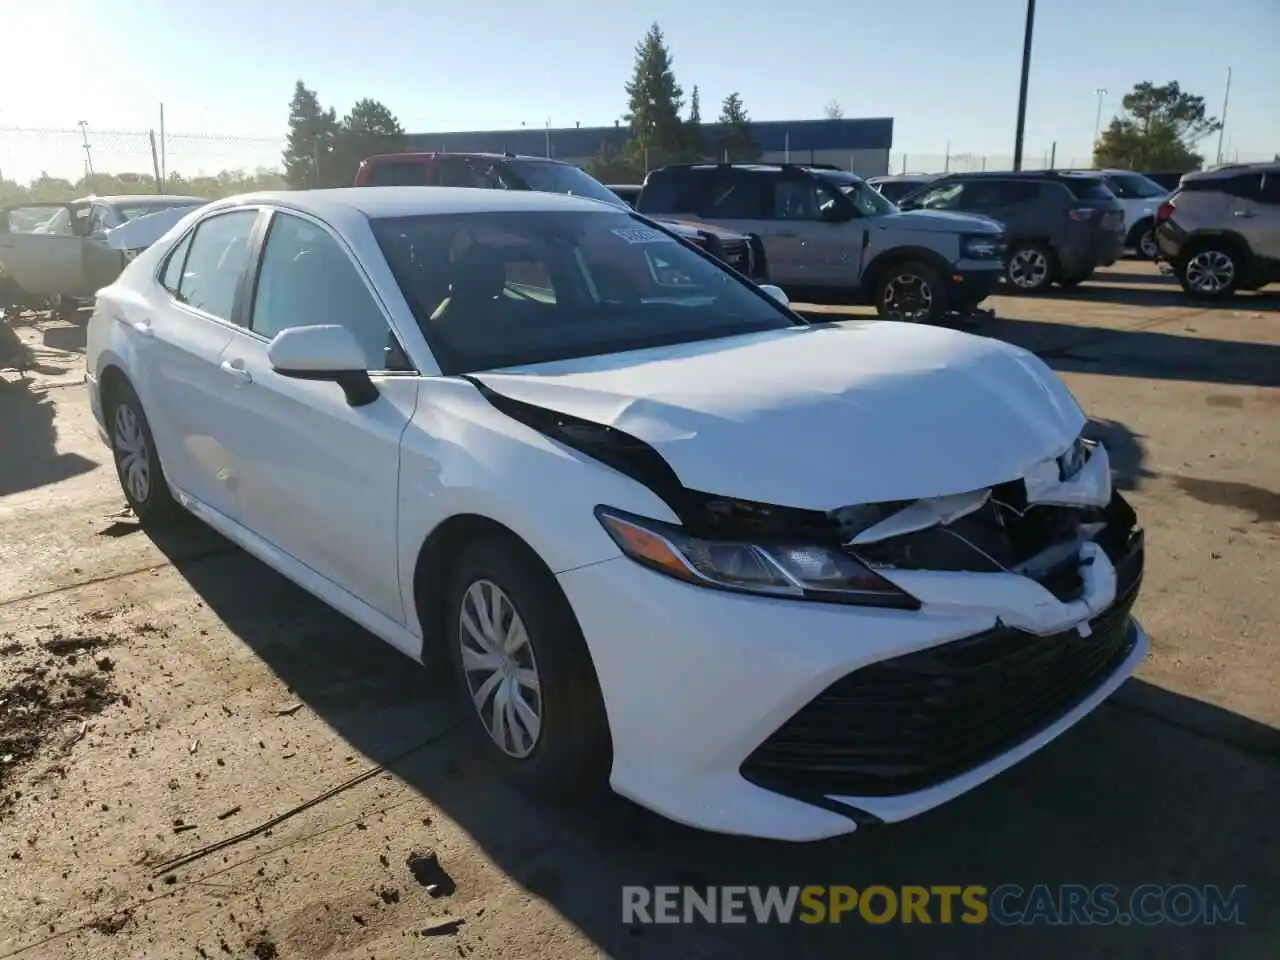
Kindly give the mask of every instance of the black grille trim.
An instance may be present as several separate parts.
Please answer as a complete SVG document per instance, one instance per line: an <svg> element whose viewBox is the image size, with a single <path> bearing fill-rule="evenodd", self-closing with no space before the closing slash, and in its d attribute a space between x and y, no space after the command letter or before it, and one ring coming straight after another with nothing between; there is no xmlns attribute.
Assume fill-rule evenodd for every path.
<svg viewBox="0 0 1280 960"><path fill-rule="evenodd" d="M1111 607L1092 620L1090 637L1081 637L1076 629L1041 637L1001 625L977 635L863 667L836 681L787 721L743 762L740 773L748 780L767 789L804 799L825 796L895 796L925 789L981 766L1050 726L1094 692L1132 652L1138 633L1130 615L1143 578L1144 552L1142 531L1134 531L1122 555L1116 558L1117 596Z"/></svg>

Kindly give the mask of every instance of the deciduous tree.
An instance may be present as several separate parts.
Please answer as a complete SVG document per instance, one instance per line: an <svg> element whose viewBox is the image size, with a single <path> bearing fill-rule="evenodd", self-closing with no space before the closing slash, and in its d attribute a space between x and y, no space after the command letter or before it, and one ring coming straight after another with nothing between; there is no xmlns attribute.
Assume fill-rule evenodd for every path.
<svg viewBox="0 0 1280 960"><path fill-rule="evenodd" d="M1094 148L1094 166L1179 172L1198 169L1205 158L1194 148L1206 137L1221 129L1221 122L1207 115L1204 98L1183 92L1177 81L1163 85L1141 82L1122 100L1124 115L1115 117L1100 136Z"/></svg>

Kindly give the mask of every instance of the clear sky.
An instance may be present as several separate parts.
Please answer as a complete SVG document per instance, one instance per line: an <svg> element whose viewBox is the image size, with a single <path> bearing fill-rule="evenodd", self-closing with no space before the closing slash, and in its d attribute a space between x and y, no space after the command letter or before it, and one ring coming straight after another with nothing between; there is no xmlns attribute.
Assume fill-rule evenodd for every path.
<svg viewBox="0 0 1280 960"><path fill-rule="evenodd" d="M5 66L0 92L0 171L24 177L40 171L78 173L82 160L68 139L6 132L5 127L67 128L88 120L90 130L144 130L158 125L158 102L165 102L168 131L226 137L224 156L201 156L201 166L276 164L293 83L300 77L341 113L364 95L384 101L410 131L456 130L611 123L625 111L623 85L631 71L634 46L654 19L666 32L679 82L700 87L705 118L716 115L720 99L736 89L754 119L816 118L834 97L848 116L893 116L896 154L941 156L944 152L1011 155L1026 0L911 0L905 3L824 0L779 5L765 0L650 0L640 3L575 0L370 0L0 0L0 36ZM1212 114L1220 113L1226 67L1234 67L1228 122L1229 153L1260 160L1280 151L1280 0L1039 0L1026 133L1026 153L1039 156L1057 140L1059 160L1082 161L1090 152L1099 87L1106 88L1103 123L1135 81L1175 81L1208 100ZM95 160L107 167L127 138L95 133ZM209 152L210 141L191 141L188 149ZM1202 145L1212 161L1217 142ZM131 142L131 161L144 141Z"/></svg>

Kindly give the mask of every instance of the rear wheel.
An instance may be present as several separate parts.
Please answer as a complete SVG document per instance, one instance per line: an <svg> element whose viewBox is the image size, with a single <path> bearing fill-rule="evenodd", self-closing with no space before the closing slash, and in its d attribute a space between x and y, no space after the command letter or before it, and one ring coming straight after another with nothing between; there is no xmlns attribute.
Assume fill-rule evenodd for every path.
<svg viewBox="0 0 1280 960"><path fill-rule="evenodd" d="M1024 242L1015 245L1009 253L1006 265L1006 280L1014 291L1027 294L1041 293L1046 290L1055 282L1057 270L1056 259L1051 251L1046 245L1036 242Z"/></svg>
<svg viewBox="0 0 1280 960"><path fill-rule="evenodd" d="M103 410L119 482L128 504L139 521L145 525L170 519L177 514L177 505L171 494L162 472L151 429L136 394L127 381L118 378L104 389Z"/></svg>
<svg viewBox="0 0 1280 960"><path fill-rule="evenodd" d="M878 314L887 319L911 322L936 323L947 311L947 296L944 279L937 269L926 263L910 261L889 267L880 278L876 292L876 305Z"/></svg>
<svg viewBox="0 0 1280 960"><path fill-rule="evenodd" d="M589 793L606 785L609 767L610 741L605 710L591 658L572 611L551 574L521 545L493 535L468 543L454 565L448 609L447 636L458 684L465 698L475 734L488 746L490 756L512 777L538 793L564 797Z"/></svg>
<svg viewBox="0 0 1280 960"><path fill-rule="evenodd" d="M1242 263L1238 252L1233 246L1217 241L1209 241L1194 248L1184 259L1177 272L1178 278L1185 292L1196 299L1211 300L1225 299L1232 296L1241 283Z"/></svg>

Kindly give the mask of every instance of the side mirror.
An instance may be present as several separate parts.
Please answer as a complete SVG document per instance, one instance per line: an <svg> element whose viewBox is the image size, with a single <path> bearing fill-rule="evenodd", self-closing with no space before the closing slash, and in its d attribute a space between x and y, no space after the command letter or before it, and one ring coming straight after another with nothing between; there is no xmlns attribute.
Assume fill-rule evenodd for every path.
<svg viewBox="0 0 1280 960"><path fill-rule="evenodd" d="M784 307L788 307L790 303L788 295L779 287L773 284L760 284L758 288Z"/></svg>
<svg viewBox="0 0 1280 960"><path fill-rule="evenodd" d="M349 330L339 325L311 325L287 328L276 335L268 345L268 358L274 371L281 376L297 379L334 382L343 389L348 404L354 407L369 405L381 395L368 375L368 362L363 351Z"/></svg>

